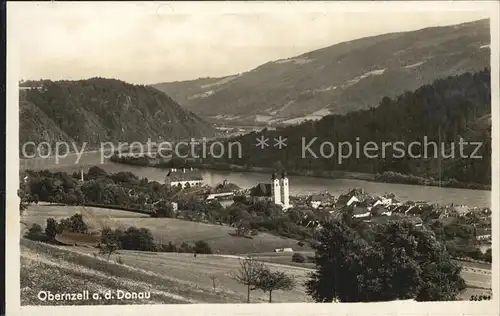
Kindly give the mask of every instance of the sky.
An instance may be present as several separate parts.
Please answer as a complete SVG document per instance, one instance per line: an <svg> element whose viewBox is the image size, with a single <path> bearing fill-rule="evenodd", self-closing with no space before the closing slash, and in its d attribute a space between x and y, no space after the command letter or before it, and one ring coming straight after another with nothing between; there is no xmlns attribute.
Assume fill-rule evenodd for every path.
<svg viewBox="0 0 500 316"><path fill-rule="evenodd" d="M488 11L480 10L480 5L469 7L478 11L461 11L456 7L432 7L426 11L415 11L423 3L413 2L413 8L409 6L398 8L393 1L391 8L364 4L364 12L357 12L361 7L355 5L354 10L344 10L347 6L309 6L306 11L304 5L248 4L219 6L210 2L195 6L172 4L161 6L157 3L137 4L96 2L83 4L67 3L18 3L8 2L8 42L17 48L20 79L78 80L97 76L118 79L137 84L147 84L231 75L247 71L267 62L295 56L310 51L353 39L387 33L414 30L433 26L448 25L488 18Z"/></svg>

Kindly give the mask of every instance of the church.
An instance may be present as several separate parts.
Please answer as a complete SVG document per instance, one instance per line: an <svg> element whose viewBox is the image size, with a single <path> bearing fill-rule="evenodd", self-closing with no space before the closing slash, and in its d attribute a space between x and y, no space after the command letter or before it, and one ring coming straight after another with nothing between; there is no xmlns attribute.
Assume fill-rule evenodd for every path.
<svg viewBox="0 0 500 316"><path fill-rule="evenodd" d="M271 201L280 206L285 210L291 208L289 197L289 182L287 177L286 172L282 172L280 177L275 173L273 173L271 179L271 183L260 183L254 187L250 189L250 194L254 201L259 201L263 200L267 201Z"/></svg>

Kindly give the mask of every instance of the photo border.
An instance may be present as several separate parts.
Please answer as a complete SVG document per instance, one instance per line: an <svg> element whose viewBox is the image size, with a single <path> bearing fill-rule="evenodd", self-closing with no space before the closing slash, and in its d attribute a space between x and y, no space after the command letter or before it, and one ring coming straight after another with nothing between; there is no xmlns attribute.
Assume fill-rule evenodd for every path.
<svg viewBox="0 0 500 316"><path fill-rule="evenodd" d="M131 315L142 314L161 315L167 313L171 315L337 315L419 315L425 313L432 315L498 315L500 310L499 301L499 224L500 198L499 183L500 141L499 72L499 3L495 1L403 1L377 2L355 1L323 2L268 2L181 2L162 4L155 2L142 3L134 2L67 3L57 2L7 2L7 79L6 128L6 216L6 275L10 277L6 282L6 314L10 316L19 315L96 315ZM16 18L22 16L24 7L35 6L69 7L80 10L95 10L97 6L109 6L117 10L117 14L129 12L132 7L135 11L146 10L150 13L158 12L162 14L177 13L214 14L222 13L277 12L315 12L338 11L350 12L369 11L444 11L486 10L490 12L491 55L492 167L492 257L492 283L493 299L489 301L472 302L468 301L419 303L404 301L380 303L338 303L333 305L316 303L230 304L154 305L68 306L20 306L20 256L19 241L20 231L17 189L19 185L19 93L18 89L19 69L18 47L16 41Z"/></svg>

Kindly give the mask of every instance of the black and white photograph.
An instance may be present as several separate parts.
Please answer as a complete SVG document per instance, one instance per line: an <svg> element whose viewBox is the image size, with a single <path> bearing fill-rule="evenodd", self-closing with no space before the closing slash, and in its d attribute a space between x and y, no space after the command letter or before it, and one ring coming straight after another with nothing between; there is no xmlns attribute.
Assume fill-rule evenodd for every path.
<svg viewBox="0 0 500 316"><path fill-rule="evenodd" d="M7 169L9 189L7 238L12 247L10 269L18 307L121 305L150 305L237 304L240 313L251 306L288 306L290 313L312 313L317 305L325 311L358 303L399 303L401 308L434 302L462 304L468 313L498 314L498 119L498 31L498 2L427 2L271 2L41 2L8 2L9 85L7 135L9 140ZM365 304L368 313L380 310ZM194 314L209 313L207 306Z"/></svg>

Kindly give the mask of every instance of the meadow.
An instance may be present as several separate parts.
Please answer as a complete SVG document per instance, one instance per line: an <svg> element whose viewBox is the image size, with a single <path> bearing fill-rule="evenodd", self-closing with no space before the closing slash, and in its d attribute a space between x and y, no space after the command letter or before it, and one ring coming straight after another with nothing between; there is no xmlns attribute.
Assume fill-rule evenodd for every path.
<svg viewBox="0 0 500 316"><path fill-rule="evenodd" d="M58 292L74 292L86 289L92 292L102 292L107 290L144 291L151 291L151 300L143 300L125 301L121 300L81 301L75 302L82 304L151 304L188 303L244 303L246 299L246 288L232 279L231 274L237 271L240 259L235 256L198 255L195 259L192 254L162 253L153 253L121 250L111 256L108 263L106 256L97 255L97 249L81 247L57 246L21 239L21 300L23 305L39 305L45 303L38 300L36 296L39 290ZM302 285L308 270L280 265L268 264L271 269L285 272L297 278L298 285L295 290L285 292L277 291L273 294L273 302L307 302L311 299L306 295ZM268 296L260 291L253 291L251 298L252 303L267 303ZM74 301L61 301L55 303L73 305Z"/></svg>
<svg viewBox="0 0 500 316"><path fill-rule="evenodd" d="M126 228L132 226L139 228L143 227L150 229L157 243L166 244L170 242L175 244L188 243L193 243L199 240L204 240L209 244L214 253L229 254L272 252L277 248L290 248L302 251L310 251L309 246L298 246L296 240L264 233L249 238L233 236L235 229L228 226L208 224L167 218L152 218L146 215L124 211L78 206L57 206L41 205L30 205L21 218L25 230L35 222L45 228L47 218L51 217L57 220L72 216L77 213L81 213L85 221L94 231L98 231L104 227L117 228Z"/></svg>
<svg viewBox="0 0 500 316"><path fill-rule="evenodd" d="M246 299L246 288L231 277L236 272L241 258L249 254L268 265L272 269L280 270L294 277L298 285L294 290L285 292L277 291L273 294L273 302L311 302L311 298L306 295L303 285L308 273L315 267L312 263L292 263L292 253L275 253L274 248L290 247L306 257L315 255L310 248L297 246L297 241L268 234L262 233L252 239L230 236L235 228L172 219L150 218L143 215L130 212L98 208L43 205L30 205L21 217L23 232L35 222L44 227L47 218L52 217L59 220L80 212L92 231L99 231L102 227L125 228L129 226L144 227L150 229L157 242L166 243L170 241L176 244L205 240L214 251L214 255L196 255L185 253L164 253L120 250L112 254L108 263L106 255L99 255L96 248L50 245L21 239L21 299L23 305L44 304L154 304L185 303L244 303ZM101 292L106 290L151 291L151 300L120 300L41 302L35 296L41 290L76 292L75 289ZM466 292L461 295L461 299L468 300L471 295L491 295L491 267L464 262L463 276L469 287ZM252 291L252 302L257 303L267 302L268 296L260 291Z"/></svg>

